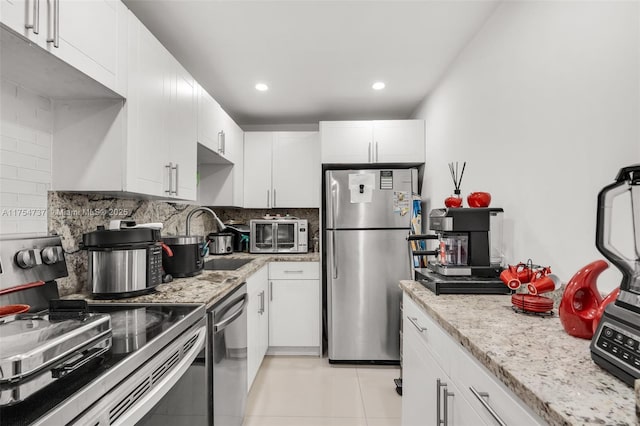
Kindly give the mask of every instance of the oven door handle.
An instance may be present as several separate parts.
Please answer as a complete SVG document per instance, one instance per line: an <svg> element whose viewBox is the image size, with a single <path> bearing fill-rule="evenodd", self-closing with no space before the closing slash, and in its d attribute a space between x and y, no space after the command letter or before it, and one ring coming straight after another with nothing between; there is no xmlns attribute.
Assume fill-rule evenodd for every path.
<svg viewBox="0 0 640 426"><path fill-rule="evenodd" d="M249 295L245 294L237 301L242 300L242 305L235 312L225 319L213 325L214 334L221 331L229 325L240 316L241 316L247 304L248 300L248 296ZM231 303L230 306L234 306L237 302L235 303Z"/></svg>

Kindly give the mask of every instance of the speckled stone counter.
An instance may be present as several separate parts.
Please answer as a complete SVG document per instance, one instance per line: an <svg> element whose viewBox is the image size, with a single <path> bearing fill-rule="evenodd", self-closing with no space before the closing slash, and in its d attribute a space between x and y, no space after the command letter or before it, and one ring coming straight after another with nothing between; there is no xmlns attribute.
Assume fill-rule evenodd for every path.
<svg viewBox="0 0 640 426"><path fill-rule="evenodd" d="M573 337L566 334L557 315L557 304L553 317L542 317L516 313L511 308L510 295L436 295L416 281L401 281L400 286L415 301L458 342L472 354L490 371L545 421L552 425L639 425L640 421L636 414L636 397L632 388L600 368L591 360L589 348L590 341Z"/></svg>
<svg viewBox="0 0 640 426"><path fill-rule="evenodd" d="M159 285L154 293L135 297L113 300L100 300L92 299L87 293L76 293L64 297L70 299L84 299L97 303L101 302L136 303L204 303L207 308L211 307L220 299L244 282L249 277L269 262L287 261L292 262L307 261L305 262L319 261L319 253L297 254L251 254L240 253L222 256L214 256L218 258L252 258L252 261L235 270L229 271L206 271L195 277L176 279L170 283ZM206 261L215 257L209 256Z"/></svg>

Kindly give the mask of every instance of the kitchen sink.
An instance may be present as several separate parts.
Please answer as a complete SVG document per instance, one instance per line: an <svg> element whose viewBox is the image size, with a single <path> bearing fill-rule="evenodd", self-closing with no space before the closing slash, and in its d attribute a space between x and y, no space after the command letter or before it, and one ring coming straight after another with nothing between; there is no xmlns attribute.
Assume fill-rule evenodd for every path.
<svg viewBox="0 0 640 426"><path fill-rule="evenodd" d="M244 258L240 259L234 258L216 258L205 261L204 266L204 270L235 270L252 261L255 258Z"/></svg>

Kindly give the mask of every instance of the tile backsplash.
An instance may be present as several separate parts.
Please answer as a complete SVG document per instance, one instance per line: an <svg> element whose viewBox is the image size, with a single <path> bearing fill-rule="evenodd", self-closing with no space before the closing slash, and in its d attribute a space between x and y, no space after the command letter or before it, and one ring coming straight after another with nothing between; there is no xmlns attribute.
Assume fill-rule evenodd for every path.
<svg viewBox="0 0 640 426"><path fill-rule="evenodd" d="M53 109L51 99L36 94L3 79L0 88L0 234L46 233L47 229L46 209L47 205L47 192L51 187L51 158L53 123Z"/></svg>
<svg viewBox="0 0 640 426"><path fill-rule="evenodd" d="M193 205L153 200L146 200L98 194L59 192L51 191L48 195L48 232L56 232L62 239L69 271L69 276L58 281L61 295L86 291L87 263L86 252L80 249L83 234L97 229L98 226L108 226L110 220L132 220L138 223L163 222L162 236L185 235L186 216L197 206ZM244 223L253 218L259 218L267 214L274 215L289 215L309 220L310 238L319 234L319 209L276 209L266 210L254 209L220 208L212 208L223 222L233 220ZM204 235L217 230L214 220L209 214L194 214L191 226L191 235ZM310 241L310 250L314 242Z"/></svg>

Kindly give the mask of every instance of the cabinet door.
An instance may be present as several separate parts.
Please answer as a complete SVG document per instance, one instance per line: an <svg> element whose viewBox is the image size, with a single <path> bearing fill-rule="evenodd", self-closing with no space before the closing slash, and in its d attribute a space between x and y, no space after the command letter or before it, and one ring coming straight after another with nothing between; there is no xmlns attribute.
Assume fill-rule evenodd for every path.
<svg viewBox="0 0 640 426"><path fill-rule="evenodd" d="M340 121L338 122L320 122L321 160L323 164L330 163L369 163L373 161L372 124L370 121Z"/></svg>
<svg viewBox="0 0 640 426"><path fill-rule="evenodd" d="M271 192L272 184L271 180L272 166L272 148L273 132L246 132L244 142L244 208L272 208L272 196Z"/></svg>
<svg viewBox="0 0 640 426"><path fill-rule="evenodd" d="M216 111L221 108L215 100L205 89L198 85L198 111L197 134L198 142L210 149L211 151L218 152L218 136L217 123L216 121L218 112Z"/></svg>
<svg viewBox="0 0 640 426"><path fill-rule="evenodd" d="M119 0L59 0L59 47L55 48L53 43L47 43L47 49L66 62L108 87L116 90L118 67L118 53L119 47L118 24L119 14L118 8L123 6ZM53 4L53 1L40 0L42 9L45 4ZM44 15L40 18L45 20L48 16ZM46 31L52 32L53 28Z"/></svg>
<svg viewBox="0 0 640 426"><path fill-rule="evenodd" d="M403 322L402 371L402 426L413 426L438 425L436 401L437 397L437 376L444 377L444 374L426 348L421 344L419 335L411 329L412 325L405 317Z"/></svg>
<svg viewBox="0 0 640 426"><path fill-rule="evenodd" d="M249 299L247 311L247 355L248 363L247 368L248 390L251 387L266 352L268 344L268 303L267 299L268 277L268 267L266 265L247 279L247 291Z"/></svg>
<svg viewBox="0 0 640 426"><path fill-rule="evenodd" d="M273 141L273 167L272 171L273 193L272 207L305 208L320 208L320 188L321 166L319 155L319 141L317 132L277 132Z"/></svg>
<svg viewBox="0 0 640 426"><path fill-rule="evenodd" d="M38 44L44 44L47 29L46 22L46 6L44 0L1 0L0 9L0 21L5 25L17 33ZM40 8L40 14L36 13ZM39 18L39 24L35 22ZM38 31L38 35L33 31Z"/></svg>
<svg viewBox="0 0 640 426"><path fill-rule="evenodd" d="M320 306L319 295L319 280L270 280L269 346L297 347L316 347L320 345L319 338L319 310Z"/></svg>
<svg viewBox="0 0 640 426"><path fill-rule="evenodd" d="M169 161L173 163L175 168L172 172L174 181L172 185L175 191L174 197L186 200L196 200L197 145L196 137L197 125L196 121L197 117L194 81L190 74L171 56L172 69L170 91L170 108L167 121L170 131L167 132L169 153Z"/></svg>
<svg viewBox="0 0 640 426"><path fill-rule="evenodd" d="M421 163L425 162L425 124L423 120L384 120L384 121L373 121L373 139L374 161L381 163Z"/></svg>
<svg viewBox="0 0 640 426"><path fill-rule="evenodd" d="M421 426L429 424L437 425L442 424L453 426L476 426L486 424L466 400L462 392L440 366L424 342L424 336L415 329L406 315L403 320L403 376L402 421L402 426Z"/></svg>
<svg viewBox="0 0 640 426"><path fill-rule="evenodd" d="M128 59L129 67L129 85L127 102L128 114L128 140L127 191L158 196L169 196L169 174L168 148L166 142L167 106L171 85L170 55L160 43L137 19L134 15L130 14L129 38L130 38Z"/></svg>

